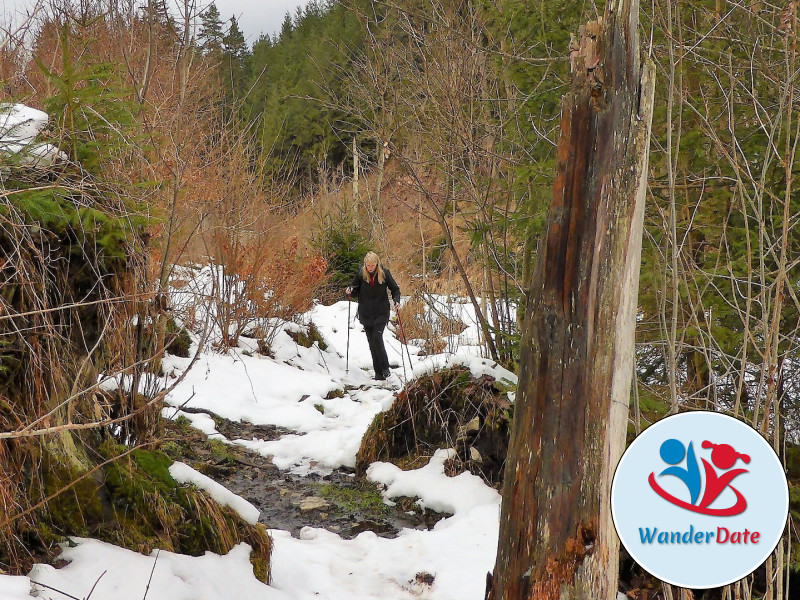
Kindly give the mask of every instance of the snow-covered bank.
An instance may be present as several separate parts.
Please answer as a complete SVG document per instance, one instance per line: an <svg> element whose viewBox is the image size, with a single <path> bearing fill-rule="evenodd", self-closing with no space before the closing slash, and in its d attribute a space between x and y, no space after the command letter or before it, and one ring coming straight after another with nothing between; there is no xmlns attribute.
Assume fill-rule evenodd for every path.
<svg viewBox="0 0 800 600"><path fill-rule="evenodd" d="M192 557L161 551L146 556L95 540L77 538L75 547L64 547L61 558L70 563L58 570L48 565L35 565L29 579L79 598L86 598L92 591L92 599L105 600L188 600L255 599L270 600L290 600L290 596L260 582L253 575L249 560L250 546L241 543L224 556L208 553L200 557ZM63 600L66 596L52 589L34 584L30 596L9 597L19 600L31 597L52 600ZM5 600L4 587L0 587L0 600ZM0 586L4 583L4 578L0 578Z"/></svg>
<svg viewBox="0 0 800 600"><path fill-rule="evenodd" d="M273 530L272 583L268 587L254 578L247 545L241 544L225 556L187 557L166 552L145 556L93 540L75 539L74 547L64 547L62 558L69 563L60 569L38 564L27 578L0 577L0 599L63 598L58 592L33 585L33 580L78 597L86 597L97 581L92 598L137 599L150 599L328 599L478 599L483 597L486 573L493 567L499 526L499 494L469 472L453 478L443 475L447 451L441 451L422 469L404 472L389 463L373 463L367 477L385 486L386 500L400 496L419 497L421 505L453 514L428 531L405 529L394 539L381 538L367 531L350 540L323 529L305 528L298 539L283 531ZM364 332L351 309L349 355L348 359L348 303L340 302L331 306L316 306L299 320L306 324L314 321L328 348L299 346L289 335L298 325L285 323L272 344L273 358L257 354L257 341L243 336L238 347L223 353L204 350L192 369L167 397L164 416L186 416L194 427L215 439L224 439L205 410L229 419L286 428L292 432L276 440L244 439L224 440L273 458L275 465L298 474L327 473L340 466L353 466L360 441L374 416L391 405L394 393L407 378L451 364L467 364L476 375L487 373L513 383L516 376L479 355L478 347L461 343L452 353L421 357L416 346L410 348L412 365L392 330L386 330L385 338L393 373L388 383L378 385L372 378L370 355ZM171 470L173 476L213 491L214 495L254 520L255 507L177 462ZM187 368L191 360L169 356L165 362L168 372L164 386ZM462 340L471 339L469 326Z"/></svg>

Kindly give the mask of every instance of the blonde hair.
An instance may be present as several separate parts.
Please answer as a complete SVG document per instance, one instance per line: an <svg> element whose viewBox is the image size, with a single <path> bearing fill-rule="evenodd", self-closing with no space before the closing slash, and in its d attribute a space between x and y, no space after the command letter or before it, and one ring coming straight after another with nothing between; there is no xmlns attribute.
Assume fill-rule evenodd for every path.
<svg viewBox="0 0 800 600"><path fill-rule="evenodd" d="M365 281L369 282L371 277L366 265L368 261L373 260L377 263L376 270L378 282L382 285L385 281L385 276L383 268L382 268L380 259L376 253L372 251L370 251L365 255L362 267L362 276Z"/></svg>

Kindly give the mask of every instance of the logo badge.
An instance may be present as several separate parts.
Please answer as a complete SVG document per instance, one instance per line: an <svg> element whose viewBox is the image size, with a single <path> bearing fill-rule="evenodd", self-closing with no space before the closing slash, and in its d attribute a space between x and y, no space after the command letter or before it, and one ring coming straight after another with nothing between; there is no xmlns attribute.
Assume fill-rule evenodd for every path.
<svg viewBox="0 0 800 600"><path fill-rule="evenodd" d="M652 425L633 441L619 462L612 485L611 500L613 520L622 544L638 564L658 578L677 586L702 589L721 586L745 577L766 560L782 536L788 514L788 486L780 460L764 438L743 422L719 413L701 411L673 415Z"/></svg>

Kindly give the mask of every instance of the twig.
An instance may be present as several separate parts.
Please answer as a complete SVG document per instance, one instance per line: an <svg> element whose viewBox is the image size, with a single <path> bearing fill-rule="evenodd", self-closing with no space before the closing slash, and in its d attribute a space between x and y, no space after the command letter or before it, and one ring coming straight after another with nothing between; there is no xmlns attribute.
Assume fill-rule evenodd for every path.
<svg viewBox="0 0 800 600"><path fill-rule="evenodd" d="M156 556L154 562L147 584L144 595L142 600L146 600L147 594L149 590L152 580L155 568L157 564L160 553L160 549L157 549Z"/></svg>
<svg viewBox="0 0 800 600"><path fill-rule="evenodd" d="M330 370L324 357L324 355L321 348L320 348L318 343L314 343L318 349L324 365L329 375L331 374Z"/></svg>
<svg viewBox="0 0 800 600"><path fill-rule="evenodd" d="M196 393L193 386L192 391L192 393L188 399L179 406L175 407L175 411L169 419L173 420L180 411L195 397Z"/></svg>
<svg viewBox="0 0 800 600"><path fill-rule="evenodd" d="M107 573L107 569L99 576L93 585L89 593L84 600L89 600L93 593L97 585L102 577Z"/></svg>
<svg viewBox="0 0 800 600"><path fill-rule="evenodd" d="M41 583L35 581L31 579L31 583L56 592L74 600L83 600L63 591L51 586Z"/></svg>
<svg viewBox="0 0 800 600"><path fill-rule="evenodd" d="M109 298L91 301L86 301L63 305L56 307L45 309L40 309L19 313L12 313L4 315L0 315L0 321L35 315L57 312L100 304L107 304L133 302L143 298L148 298L153 296L152 292L144 292L146 293L132 294Z"/></svg>

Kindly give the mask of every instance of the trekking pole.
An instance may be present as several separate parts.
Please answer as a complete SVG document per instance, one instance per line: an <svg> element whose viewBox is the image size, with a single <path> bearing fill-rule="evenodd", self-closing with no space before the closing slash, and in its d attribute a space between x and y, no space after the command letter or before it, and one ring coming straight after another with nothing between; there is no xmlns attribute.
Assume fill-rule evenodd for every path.
<svg viewBox="0 0 800 600"><path fill-rule="evenodd" d="M405 345L406 351L408 355L409 361L409 368L412 369L412 374L413 376L412 362L410 352L408 348L407 339L404 330L398 307L396 311L397 318L400 331L402 338L402 345ZM401 348L401 358L402 356L402 346Z"/></svg>
<svg viewBox="0 0 800 600"><path fill-rule="evenodd" d="M349 373L349 353L350 331L350 324L351 302L348 296L348 306L347 329L347 334L346 357L346 373Z"/></svg>
<svg viewBox="0 0 800 600"><path fill-rule="evenodd" d="M405 386L408 382L407 374L405 364L405 359L403 353L402 344L403 343L399 340L401 344L400 352L402 365L403 365L403 370L404 374L403 379L403 385Z"/></svg>

